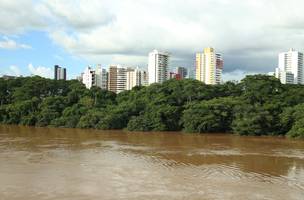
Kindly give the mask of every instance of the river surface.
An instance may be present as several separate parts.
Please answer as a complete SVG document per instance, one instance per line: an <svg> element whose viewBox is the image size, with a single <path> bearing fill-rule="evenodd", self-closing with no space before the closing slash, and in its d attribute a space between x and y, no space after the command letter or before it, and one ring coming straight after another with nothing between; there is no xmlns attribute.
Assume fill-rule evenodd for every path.
<svg viewBox="0 0 304 200"><path fill-rule="evenodd" d="M61 200L65 199L78 200L145 199L185 199L189 200L214 199L261 199L304 200L304 141L294 141L281 138L261 137L242 137L231 135L217 134L195 135L176 133L129 133L121 131L106 131L71 129L43 128L33 128L13 126L0 126L0 200Z"/></svg>

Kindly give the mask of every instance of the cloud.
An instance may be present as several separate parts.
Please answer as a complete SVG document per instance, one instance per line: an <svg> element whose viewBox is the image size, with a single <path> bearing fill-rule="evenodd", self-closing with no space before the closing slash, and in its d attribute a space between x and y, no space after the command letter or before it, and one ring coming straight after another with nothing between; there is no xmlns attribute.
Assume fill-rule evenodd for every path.
<svg viewBox="0 0 304 200"><path fill-rule="evenodd" d="M40 66L35 67L31 64L29 64L28 67L29 70L32 75L36 75L47 78L52 78L53 72L51 68Z"/></svg>
<svg viewBox="0 0 304 200"><path fill-rule="evenodd" d="M21 71L20 71L19 67L18 67L14 65L13 65L9 67L9 73L7 74L15 76L20 76L21 75Z"/></svg>
<svg viewBox="0 0 304 200"><path fill-rule="evenodd" d="M304 15L302 9L304 2L300 0L285 1L281 0L189 0L177 0L173 2L169 0L143 0L139 1L129 0L77 0L21 0L17 1L5 0L0 0L0 33L7 32L17 33L35 29L46 31L51 39L58 45L74 56L83 58L93 63L100 63L104 65L120 62L123 64L146 65L148 52L154 49L169 51L172 55L172 66L181 65L193 68L195 52L200 51L205 47L214 46L218 52L222 53L225 61L225 73L231 73L239 70L247 73L272 71L277 65L277 56L278 52L287 50L292 47L303 51L304 35Z"/></svg>
<svg viewBox="0 0 304 200"><path fill-rule="evenodd" d="M39 30L47 26L47 22L44 16L45 10L43 10L41 4L35 2L40 2L33 0L20 0L16 1L8 0L0 0L0 34L17 34L22 33L29 30Z"/></svg>
<svg viewBox="0 0 304 200"><path fill-rule="evenodd" d="M86 0L65 0L64 2L61 0L49 0L44 2L45 3L41 5L48 11L48 16L52 15L53 21L68 28L82 29L93 28L101 25L105 25L112 22L116 18L110 12L109 6L111 1L90 0L90 3Z"/></svg>
<svg viewBox="0 0 304 200"><path fill-rule="evenodd" d="M128 0L118 2L114 0L110 5L107 1L94 1L93 5L85 10L86 15L81 23L91 24L90 19L102 19L100 23L94 23L89 30L85 30L80 26L75 26L78 15L68 15L66 23L70 23L74 30L64 28L50 33L50 37L70 53L87 59L102 60L109 54L118 60L122 60L127 56L133 57L146 56L150 50L155 48L172 52L172 56L179 57L188 66L193 64L194 53L208 46L213 46L224 55L227 71L234 71L236 66L245 70L254 71L258 70L268 71L276 65L276 54L280 51L293 47L301 49L304 41L304 26L299 26L304 20L300 4L304 6L302 1L294 0L290 2L271 0L266 2L262 0L251 1L237 0L207 0L201 1L195 0L189 1L177 0L173 2L160 0L135 2ZM97 8L101 7L105 4L112 9L107 13L109 17L96 15ZM68 7L59 5L57 0L56 6L49 6L50 9L60 10L60 13L69 13ZM83 1L76 1L74 7L82 8L87 4ZM107 24L104 19L116 19ZM297 27L298 31L291 30L291 26ZM292 10L293 15L285 11L286 9Z"/></svg>
<svg viewBox="0 0 304 200"><path fill-rule="evenodd" d="M29 45L20 43L20 44L13 40L6 37L5 38L4 36L2 41L0 41L0 49L6 49L10 50L21 49L29 49L33 48Z"/></svg>
<svg viewBox="0 0 304 200"><path fill-rule="evenodd" d="M21 71L19 67L15 65L12 65L7 68L9 69L4 69L4 67L1 67L2 69L0 72L1 77L3 75L17 76L20 76L21 75Z"/></svg>

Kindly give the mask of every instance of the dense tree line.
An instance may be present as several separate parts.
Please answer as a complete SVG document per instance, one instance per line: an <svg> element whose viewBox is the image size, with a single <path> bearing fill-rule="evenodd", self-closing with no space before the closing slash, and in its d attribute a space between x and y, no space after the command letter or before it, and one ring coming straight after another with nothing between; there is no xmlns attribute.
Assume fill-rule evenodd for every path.
<svg viewBox="0 0 304 200"><path fill-rule="evenodd" d="M35 126L69 127L103 129L127 129L131 131L182 131L194 133L215 133L219 132L236 133L242 135L285 135L295 138L304 138L304 86L296 85L282 85L276 78L263 75L248 76L239 83L228 82L222 85L210 86L195 80L188 79L182 80L170 80L162 84L154 84L148 87L136 87L132 90L123 92L118 95L98 88L86 89L83 84L75 80L69 81L58 81L37 77L29 77L6 80L0 78L0 122L4 124L17 124Z"/></svg>

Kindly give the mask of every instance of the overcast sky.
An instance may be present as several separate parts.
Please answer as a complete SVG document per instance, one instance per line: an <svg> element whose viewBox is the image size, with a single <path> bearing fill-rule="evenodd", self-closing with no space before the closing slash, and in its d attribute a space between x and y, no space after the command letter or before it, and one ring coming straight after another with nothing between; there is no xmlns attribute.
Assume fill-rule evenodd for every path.
<svg viewBox="0 0 304 200"><path fill-rule="evenodd" d="M304 51L304 0L298 0L147 0L0 0L0 74L23 75L35 74L47 77L53 77L53 65L57 64L67 67L68 77L73 78L82 72L85 66L99 64L106 67L111 64L146 67L150 50L157 49L170 52L172 56L171 61L171 67L184 66L194 69L195 52L202 51L204 47L212 46L218 52L223 54L225 64L224 69L224 79L239 79L246 74L272 72L277 64L277 53L293 48Z"/></svg>

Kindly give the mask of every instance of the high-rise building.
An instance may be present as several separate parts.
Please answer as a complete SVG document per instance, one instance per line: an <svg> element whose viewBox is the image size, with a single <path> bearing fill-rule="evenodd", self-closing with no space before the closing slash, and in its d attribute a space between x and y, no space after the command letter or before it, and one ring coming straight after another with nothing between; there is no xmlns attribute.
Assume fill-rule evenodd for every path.
<svg viewBox="0 0 304 200"><path fill-rule="evenodd" d="M148 86L149 84L149 80L148 73L146 71L142 71L142 86Z"/></svg>
<svg viewBox="0 0 304 200"><path fill-rule="evenodd" d="M174 72L170 72L169 75L169 79L172 79L181 80L182 78L180 74Z"/></svg>
<svg viewBox="0 0 304 200"><path fill-rule="evenodd" d="M113 91L111 92L119 93L125 90L126 90L127 76L127 69L120 66L111 66L109 67L108 82L108 90Z"/></svg>
<svg viewBox="0 0 304 200"><path fill-rule="evenodd" d="M129 68L128 70L127 68L127 75L126 90L131 90L133 87L138 86L142 86L146 85L145 80L144 80L146 72L142 70L137 69L133 69Z"/></svg>
<svg viewBox="0 0 304 200"><path fill-rule="evenodd" d="M82 82L86 87L87 88L89 89L96 84L95 75L95 70L92 70L91 67L87 66L89 67L86 67L84 72L82 74Z"/></svg>
<svg viewBox="0 0 304 200"><path fill-rule="evenodd" d="M278 68L276 68L276 70L274 74L275 77L279 79L282 84L294 84L295 80L294 79L294 74L290 72L282 71Z"/></svg>
<svg viewBox="0 0 304 200"><path fill-rule="evenodd" d="M177 67L176 70L176 74L179 74L180 75L180 79L183 79L187 77L188 76L188 72L187 68L183 67Z"/></svg>
<svg viewBox="0 0 304 200"><path fill-rule="evenodd" d="M96 68L96 70L94 70L90 67L87 67L82 75L82 81L84 85L85 83L86 88L90 89L93 86L95 86L105 90L107 89L107 73L105 69L102 69L100 65L99 64Z"/></svg>
<svg viewBox="0 0 304 200"><path fill-rule="evenodd" d="M157 51L158 50L155 50L150 53L149 52L148 68L149 84L158 83L162 83L168 79L168 73L169 57L170 57L169 53Z"/></svg>
<svg viewBox="0 0 304 200"><path fill-rule="evenodd" d="M300 52L293 49L291 49L287 52L284 52L279 54L279 65L277 69L276 67L276 71L275 76L280 79L283 84L293 83L296 84L304 84L303 62L303 53Z"/></svg>
<svg viewBox="0 0 304 200"><path fill-rule="evenodd" d="M102 89L106 90L108 86L108 74L106 70L107 69L102 68L101 65L97 65L95 72L96 80L96 86Z"/></svg>
<svg viewBox="0 0 304 200"><path fill-rule="evenodd" d="M212 48L205 48L203 53L197 53L196 56L196 79L210 85L220 84L222 82L222 78L223 62L222 55L215 52L216 51Z"/></svg>
<svg viewBox="0 0 304 200"><path fill-rule="evenodd" d="M54 79L57 80L66 80L66 68L63 68L57 65L55 65L54 68Z"/></svg>

